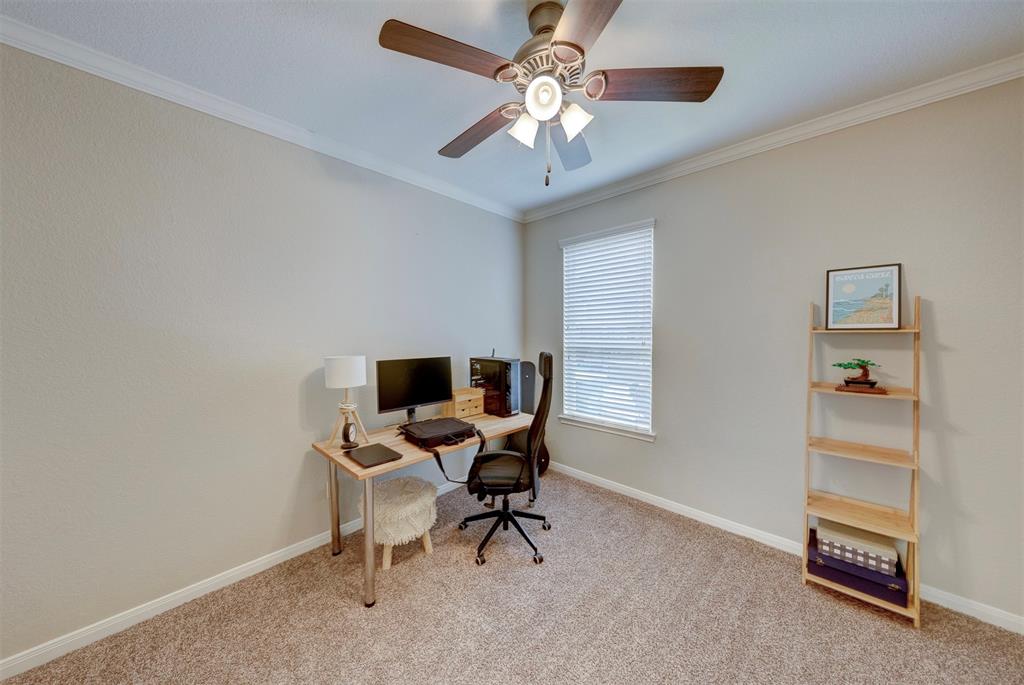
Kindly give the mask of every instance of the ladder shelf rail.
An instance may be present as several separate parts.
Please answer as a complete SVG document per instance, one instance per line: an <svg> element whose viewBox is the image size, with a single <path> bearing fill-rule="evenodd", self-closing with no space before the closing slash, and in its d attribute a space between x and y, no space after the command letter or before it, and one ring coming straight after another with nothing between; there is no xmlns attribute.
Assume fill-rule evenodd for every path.
<svg viewBox="0 0 1024 685"><path fill-rule="evenodd" d="M921 297L914 297L914 324L894 329L838 330L815 326L815 304L809 305L806 414L804 532L802 583L812 582L884 608L911 619L915 628L920 627L920 555L919 551L920 421ZM833 521L906 541L907 547L905 565L908 583L908 604L904 607L878 599L852 588L808 573L808 544L812 517ZM862 394L840 391L832 384L814 379L814 358L817 334L904 334L913 336L913 379L911 387L890 387L887 394ZM907 401L912 402L912 448L907 450L835 439L812 433L814 400L815 396L839 395ZM910 490L907 510L889 507L812 488L812 456L816 453L910 470Z"/></svg>

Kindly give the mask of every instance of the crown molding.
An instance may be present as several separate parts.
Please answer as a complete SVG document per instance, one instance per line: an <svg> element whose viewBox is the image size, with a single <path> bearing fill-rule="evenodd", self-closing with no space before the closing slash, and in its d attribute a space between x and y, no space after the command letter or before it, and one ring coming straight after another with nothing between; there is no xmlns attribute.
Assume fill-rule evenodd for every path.
<svg viewBox="0 0 1024 685"><path fill-rule="evenodd" d="M158 74L0 14L0 42L135 89L410 184L521 223L530 223L607 199L764 152L1024 76L1024 52L1016 55L773 132L689 158L557 201L522 211L469 192L457 186L308 130Z"/></svg>
<svg viewBox="0 0 1024 685"><path fill-rule="evenodd" d="M333 139L164 76L0 14L0 42L25 51L204 113L413 185L518 222L522 220L522 212L514 208L468 192L457 186L384 159L366 151L357 149Z"/></svg>
<svg viewBox="0 0 1024 685"><path fill-rule="evenodd" d="M837 131L1024 76L1024 52L995 62L965 71L770 133L689 158L589 191L565 199L526 210L522 222L530 223L607 199L808 139Z"/></svg>

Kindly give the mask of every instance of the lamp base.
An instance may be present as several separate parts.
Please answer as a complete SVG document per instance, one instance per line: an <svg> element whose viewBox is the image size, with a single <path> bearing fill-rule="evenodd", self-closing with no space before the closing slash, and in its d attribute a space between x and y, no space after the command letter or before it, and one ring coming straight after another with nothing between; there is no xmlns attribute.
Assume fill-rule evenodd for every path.
<svg viewBox="0 0 1024 685"><path fill-rule="evenodd" d="M339 414L327 443L328 448L333 446L335 440L338 436L340 430L345 423L352 421L355 425L357 429L356 437L361 436L366 443L369 443L369 439L365 429L353 403L344 402L346 403L340 403L338 408ZM341 446L342 449L348 450L359 446L359 442L344 442L343 440Z"/></svg>

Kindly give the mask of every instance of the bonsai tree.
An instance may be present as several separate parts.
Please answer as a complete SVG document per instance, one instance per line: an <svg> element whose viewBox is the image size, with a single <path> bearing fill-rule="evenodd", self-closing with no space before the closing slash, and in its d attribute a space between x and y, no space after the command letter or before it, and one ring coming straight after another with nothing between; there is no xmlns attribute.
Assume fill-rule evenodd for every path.
<svg viewBox="0 0 1024 685"><path fill-rule="evenodd" d="M840 362L834 363L832 366L848 370L860 369L860 375L848 377L848 380L855 381L866 381L870 380L870 374L869 367L881 367L871 360L855 358L850 361Z"/></svg>

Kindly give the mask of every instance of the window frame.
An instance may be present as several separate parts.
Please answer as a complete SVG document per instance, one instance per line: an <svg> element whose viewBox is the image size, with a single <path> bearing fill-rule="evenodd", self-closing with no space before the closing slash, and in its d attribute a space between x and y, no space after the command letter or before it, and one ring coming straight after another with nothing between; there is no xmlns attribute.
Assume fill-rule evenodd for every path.
<svg viewBox="0 0 1024 685"><path fill-rule="evenodd" d="M587 417L581 417L566 413L565 408L565 318L565 248L572 245L645 229L651 229L653 242L653 232L656 226L656 218L650 218L622 225L578 235L559 240L559 248L562 253L561 332L562 362L562 406L558 418L562 424L579 427L650 442L654 442L656 438L654 398L654 306L655 272L654 265L655 257L652 244L651 272L651 361L650 400L650 430L631 428L612 422L605 422Z"/></svg>

